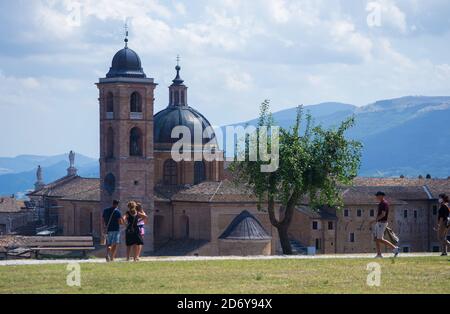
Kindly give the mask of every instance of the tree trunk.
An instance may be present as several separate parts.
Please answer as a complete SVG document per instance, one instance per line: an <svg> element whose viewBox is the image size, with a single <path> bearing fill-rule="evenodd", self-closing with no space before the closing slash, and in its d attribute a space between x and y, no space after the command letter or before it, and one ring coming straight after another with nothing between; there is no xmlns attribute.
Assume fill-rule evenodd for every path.
<svg viewBox="0 0 450 314"><path fill-rule="evenodd" d="M277 228L284 256L285 255L293 255L291 244L289 240L288 231L290 225L293 218L295 207L299 199L302 194L298 191L294 191L289 200L285 209L284 214L283 220L279 222L277 226L274 226Z"/></svg>
<svg viewBox="0 0 450 314"><path fill-rule="evenodd" d="M279 236L281 245L283 252L284 255L292 255L292 248L289 240L288 233L288 229L289 225L281 224L277 229Z"/></svg>

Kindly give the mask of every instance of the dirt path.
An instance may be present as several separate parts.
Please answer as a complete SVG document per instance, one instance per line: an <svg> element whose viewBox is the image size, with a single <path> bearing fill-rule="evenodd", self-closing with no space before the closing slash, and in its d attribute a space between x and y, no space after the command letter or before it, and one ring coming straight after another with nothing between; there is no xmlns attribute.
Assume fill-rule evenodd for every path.
<svg viewBox="0 0 450 314"><path fill-rule="evenodd" d="M169 262L192 261L203 261L226 260L262 260L285 259L362 259L360 258L369 259L374 259L374 254L343 254L341 255L334 255L298 256L262 256L242 257L238 256L216 257L208 257L204 256L198 257L193 256L171 257L143 257L140 262ZM0 266L38 265L43 264L56 264L79 263L106 263L105 259L95 258L97 259L75 260L7 260L0 261ZM428 257L440 255L437 253L411 253L409 254L400 254L399 258ZM122 263L127 262L123 259L117 259L116 263ZM385 254L385 258L391 258L393 254Z"/></svg>

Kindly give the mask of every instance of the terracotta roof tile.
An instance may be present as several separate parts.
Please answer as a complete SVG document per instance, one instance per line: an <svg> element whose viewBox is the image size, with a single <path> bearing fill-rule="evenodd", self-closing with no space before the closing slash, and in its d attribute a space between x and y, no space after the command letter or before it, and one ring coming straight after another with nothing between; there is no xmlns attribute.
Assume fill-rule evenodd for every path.
<svg viewBox="0 0 450 314"><path fill-rule="evenodd" d="M30 196L43 196L74 200L83 200L100 201L100 180L97 178L84 178L77 176L67 176L46 185L41 189L28 194Z"/></svg>
<svg viewBox="0 0 450 314"><path fill-rule="evenodd" d="M296 208L299 211L313 219L333 220L337 220L337 217L335 212L331 212L324 209L318 210L312 210L310 207L306 206L300 206Z"/></svg>
<svg viewBox="0 0 450 314"><path fill-rule="evenodd" d="M255 196L249 188L244 185L238 185L228 180L217 182L204 182L181 191L175 194L172 198L173 201L204 202L256 202L257 200Z"/></svg>
<svg viewBox="0 0 450 314"><path fill-rule="evenodd" d="M439 194L443 193L450 194L450 179L421 179L399 178L371 178L359 177L354 180L354 186L375 186L379 187L386 186L401 186L406 187L417 186L426 186L428 190L433 198L437 199Z"/></svg>

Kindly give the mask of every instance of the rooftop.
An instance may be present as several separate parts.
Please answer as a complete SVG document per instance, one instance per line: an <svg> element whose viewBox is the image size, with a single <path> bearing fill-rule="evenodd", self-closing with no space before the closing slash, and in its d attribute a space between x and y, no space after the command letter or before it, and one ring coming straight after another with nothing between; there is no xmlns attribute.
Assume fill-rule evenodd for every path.
<svg viewBox="0 0 450 314"><path fill-rule="evenodd" d="M201 202L208 202L212 203L229 202L249 202L253 203L257 201L257 199L252 190L244 185L238 185L228 180L217 182L204 182L180 191L173 196L172 201Z"/></svg>
<svg viewBox="0 0 450 314"><path fill-rule="evenodd" d="M96 178L85 178L78 176L66 176L46 185L41 189L28 194L30 196L43 196L75 200L100 200L100 180Z"/></svg>
<svg viewBox="0 0 450 314"><path fill-rule="evenodd" d="M219 238L225 240L268 240L272 238L265 230L259 221L251 214L245 210L235 218Z"/></svg>
<svg viewBox="0 0 450 314"><path fill-rule="evenodd" d="M0 196L0 213L17 213L22 211L25 206L24 202L20 201L13 197L9 196Z"/></svg>

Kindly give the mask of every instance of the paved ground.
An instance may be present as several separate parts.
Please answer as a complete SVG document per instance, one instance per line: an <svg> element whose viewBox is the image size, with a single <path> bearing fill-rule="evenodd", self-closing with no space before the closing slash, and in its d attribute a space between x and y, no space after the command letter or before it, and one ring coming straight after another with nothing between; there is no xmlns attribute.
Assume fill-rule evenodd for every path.
<svg viewBox="0 0 450 314"><path fill-rule="evenodd" d="M145 257L141 258L141 262L162 262L194 261L235 260L260 260L283 259L355 259L359 258L374 259L374 254L344 254L340 255L327 255L305 256L301 255L291 256L262 256L242 257L238 256L216 257L197 257L193 256L171 257ZM56 260L12 260L0 261L0 266L36 265L45 264L65 264L74 262L75 263L105 263L105 259L95 258L97 259L75 260L62 260L64 259ZM411 253L409 254L400 254L398 258L428 257L440 255L436 253ZM388 258L392 257L392 254L385 254L384 257ZM123 259L118 259L117 262L127 262Z"/></svg>

